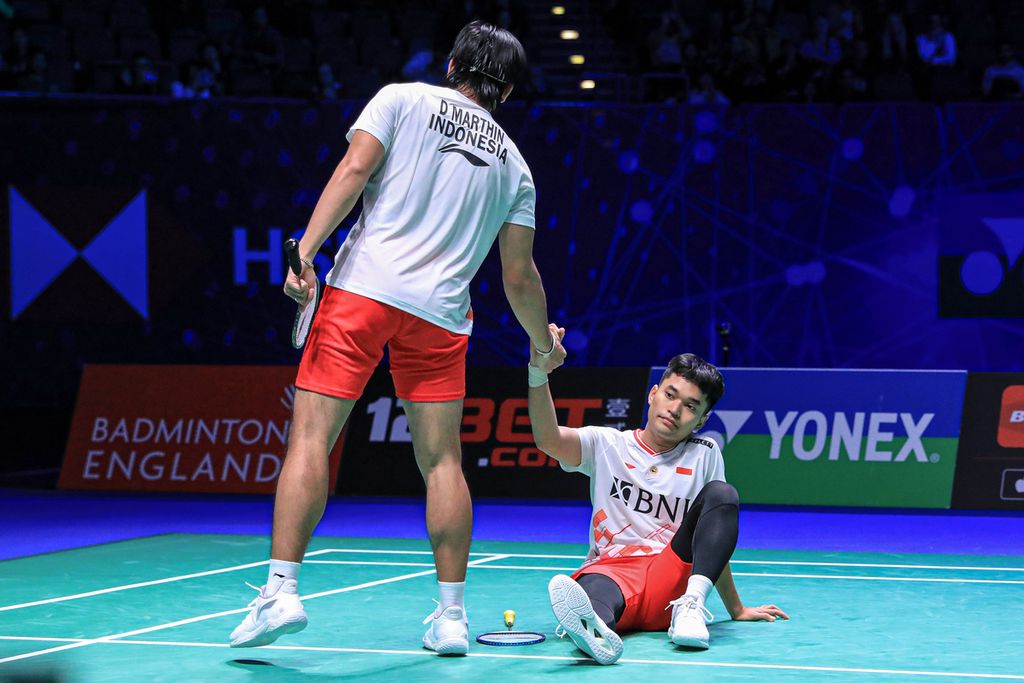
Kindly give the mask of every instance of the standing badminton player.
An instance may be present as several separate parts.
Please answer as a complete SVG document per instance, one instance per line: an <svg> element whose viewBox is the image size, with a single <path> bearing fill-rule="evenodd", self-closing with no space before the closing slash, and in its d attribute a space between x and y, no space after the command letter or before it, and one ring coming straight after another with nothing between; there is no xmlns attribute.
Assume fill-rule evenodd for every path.
<svg viewBox="0 0 1024 683"><path fill-rule="evenodd" d="M580 649L602 664L613 664L621 655L623 647L619 632L667 630L673 644L707 649L711 616L704 604L712 586L716 587L732 619L747 621L789 619L776 605L745 607L740 599L728 564L738 537L738 494L725 480L723 457L717 443L694 436L724 392L724 380L716 367L689 353L672 358L659 383L650 388L648 419L645 428L622 431L604 427L565 428L558 425L545 371L537 367L529 367L529 412L536 445L569 472L581 472L591 478L592 519L589 554L574 576L556 575L549 584L550 603L560 625Z"/></svg>
<svg viewBox="0 0 1024 683"><path fill-rule="evenodd" d="M496 239L499 245L505 294L546 371L561 365L567 354L549 328L544 288L532 257L535 191L530 171L514 143L490 115L525 71L525 52L510 32L478 20L465 26L456 37L448 68L448 88L416 83L387 85L369 102L347 134L350 146L320 197L298 248L304 267L299 277L290 272L283 291L302 304L312 291L314 255L363 194L363 212L338 252L299 367L288 448L276 492L269 576L242 623L229 636L232 647L261 646L306 627L307 617L298 597L297 576L309 539L325 508L328 489L328 454L387 346L396 394L402 401L412 436L416 462L426 485L426 523L433 550L440 595L422 643L440 654L465 654L468 649L468 629L463 600L472 522L471 498L461 468L460 431L465 384L465 358L473 323L468 285Z"/></svg>

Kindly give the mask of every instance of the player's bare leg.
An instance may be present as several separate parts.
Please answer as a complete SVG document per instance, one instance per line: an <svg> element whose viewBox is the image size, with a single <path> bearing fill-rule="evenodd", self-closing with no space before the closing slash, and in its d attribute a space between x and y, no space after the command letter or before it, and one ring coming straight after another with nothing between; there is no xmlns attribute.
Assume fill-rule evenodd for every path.
<svg viewBox="0 0 1024 683"><path fill-rule="evenodd" d="M306 627L308 620L299 598L297 584L299 567L309 540L325 509L328 490L329 470L328 455L351 411L355 401L330 397L300 389L296 392L287 450L276 493L270 566L267 583L259 589L259 594L250 604L251 610L230 636L231 647L256 647L274 642L282 635L298 632Z"/></svg>
<svg viewBox="0 0 1024 683"><path fill-rule="evenodd" d="M465 654L468 650L468 631L463 604L463 595L472 528L472 507L470 495L462 470L460 435L463 401L458 400L443 402L404 402L417 463L426 485L426 522L434 554L441 598L437 610L423 623L432 623L423 640L424 646L441 654Z"/></svg>
<svg viewBox="0 0 1024 683"><path fill-rule="evenodd" d="M272 559L298 563L302 561L308 542L325 509L328 494L329 464L328 457L356 401L337 398L298 389L295 398L286 455L278 483L275 500L271 554Z"/></svg>
<svg viewBox="0 0 1024 683"><path fill-rule="evenodd" d="M465 580L472 527L472 510L470 494L462 471L460 434L463 406L462 400L442 402L404 402L414 446L416 461L426 485L426 523L434 553L439 581L460 582Z"/></svg>

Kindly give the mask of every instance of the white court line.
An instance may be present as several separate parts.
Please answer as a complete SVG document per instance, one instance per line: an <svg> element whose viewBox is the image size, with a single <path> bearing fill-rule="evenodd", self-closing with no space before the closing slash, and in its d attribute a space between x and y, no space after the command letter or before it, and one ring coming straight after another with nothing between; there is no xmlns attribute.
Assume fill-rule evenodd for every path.
<svg viewBox="0 0 1024 683"><path fill-rule="evenodd" d="M892 577L836 575L765 573L742 572L732 572L735 577L763 577L796 579L883 581L926 582L972 584L1024 585L1024 580L969 579L965 578L921 577ZM341 560L308 560L303 564L332 565L347 565L404 566L434 566L426 563ZM475 569L498 570L550 571L555 572L574 572L580 567L533 566L525 565L470 565ZM511 558L516 555L506 555Z"/></svg>
<svg viewBox="0 0 1024 683"><path fill-rule="evenodd" d="M862 576L826 575L767 573L755 573L733 572L733 576L756 577L789 578L799 578L837 580L891 581L953 583L984 584L1024 585L1024 581L1017 580L974 579L929 577L884 577Z"/></svg>
<svg viewBox="0 0 1024 683"><path fill-rule="evenodd" d="M268 564L268 560L213 570L124 585L76 594L4 606L0 606L0 612L90 597L99 595L246 569ZM868 563L732 560L731 564L744 565L814 566L872 568L929 569L941 570L997 571L1024 572L1024 568L1008 567L986 567ZM406 550L328 548L307 553L306 558L331 553L402 555L432 555L432 551ZM584 560L586 556L574 555L506 553L502 557L511 558ZM963 579L935 579L915 578L895 579L891 580L978 583L986 582ZM781 578L801 577L814 578L848 578L857 579L861 577L829 577L810 575L780 575ZM493 557L495 553L471 552L470 556ZM575 571L578 567L567 568L549 567L553 571ZM1021 582L1007 581L988 581L994 583L1015 584ZM736 574L746 576L765 576L765 574ZM407 566L421 566L410 562ZM374 564L367 561L356 564Z"/></svg>
<svg viewBox="0 0 1024 683"><path fill-rule="evenodd" d="M251 563L160 579L118 586L70 595L4 606L0 607L0 612L78 599L127 590L213 575L246 569L269 564L268 560ZM332 551L326 550L319 550L307 553L306 558Z"/></svg>
<svg viewBox="0 0 1024 683"><path fill-rule="evenodd" d="M971 678L1001 680L1024 680L1024 675L891 669L748 663L695 661L686 659L666 660L620 658L619 663L690 667L754 669L864 674L878 674L949 678ZM421 649L409 650L305 646L266 645L258 649L286 651L422 656L435 657L435 653ZM552 655L528 655L504 653L468 653L469 658L494 659L513 659L572 662L590 662L589 658ZM119 645L215 648L228 648L228 644L178 641L118 640L110 641L104 639L103 643Z"/></svg>
<svg viewBox="0 0 1024 683"><path fill-rule="evenodd" d="M378 561L340 560L304 560L302 565L343 565L366 566L383 566L406 567L433 567L435 563L417 562L400 562Z"/></svg>
<svg viewBox="0 0 1024 683"><path fill-rule="evenodd" d="M773 565L784 566L809 566L832 567L879 568L919 569L936 570L969 571L993 571L1024 572L1024 567L991 567L969 566L922 565L908 564L862 563L819 562L805 561L767 561L745 560L730 560L731 564Z"/></svg>
<svg viewBox="0 0 1024 683"><path fill-rule="evenodd" d="M944 570L1024 572L1024 567L959 566L951 565L928 565L906 564L795 561L758 560L730 560L730 564L798 566L844 567L867 568L915 569ZM432 551L419 551L331 548L319 552L413 555L432 555ZM516 558L585 560L586 556L580 555L507 553L507 557ZM493 553L471 552L470 556L488 556Z"/></svg>
<svg viewBox="0 0 1024 683"><path fill-rule="evenodd" d="M39 656L105 642L112 642L118 639L152 632L229 615L248 612L250 607L236 609L208 614L144 628L81 641L46 649L12 656L0 659L0 664ZM301 600L308 600L406 580L436 573L435 568L425 571L417 572L327 591L301 596ZM505 555L495 554L491 556L471 561L469 565L504 559Z"/></svg>

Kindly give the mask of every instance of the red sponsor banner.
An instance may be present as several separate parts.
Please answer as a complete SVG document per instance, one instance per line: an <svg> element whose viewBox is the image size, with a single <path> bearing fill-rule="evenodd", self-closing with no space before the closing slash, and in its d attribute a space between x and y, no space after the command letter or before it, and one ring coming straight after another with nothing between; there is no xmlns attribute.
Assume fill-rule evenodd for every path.
<svg viewBox="0 0 1024 683"><path fill-rule="evenodd" d="M461 431L463 466L472 494L479 497L587 498L590 480L562 472L557 462L535 446L528 413L526 372L521 368L494 368L468 367ZM423 481L416 466L407 418L385 368L375 372L351 414L346 447L357 457L345 457L338 493L358 495L423 495ZM643 368L561 368L552 375L554 404L560 425L576 428L586 425L609 426L619 430L639 425L646 394L642 389L649 370Z"/></svg>
<svg viewBox="0 0 1024 683"><path fill-rule="evenodd" d="M1024 385L1013 385L1006 388L1003 393L997 440L1000 445L1006 448L1024 448Z"/></svg>
<svg viewBox="0 0 1024 683"><path fill-rule="evenodd" d="M964 404L953 496L953 507L960 509L1001 509L1024 510L1024 373L969 373Z"/></svg>
<svg viewBox="0 0 1024 683"><path fill-rule="evenodd" d="M273 493L284 458L291 414L296 368L287 366L163 366L89 365L84 370L59 483L60 488L111 490L238 493ZM344 433L330 454L330 484L332 491L340 463Z"/></svg>

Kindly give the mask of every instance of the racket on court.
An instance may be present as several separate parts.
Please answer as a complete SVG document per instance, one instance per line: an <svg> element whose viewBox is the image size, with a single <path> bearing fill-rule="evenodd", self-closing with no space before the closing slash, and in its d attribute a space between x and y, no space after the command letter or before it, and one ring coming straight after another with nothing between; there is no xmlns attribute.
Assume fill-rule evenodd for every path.
<svg viewBox="0 0 1024 683"><path fill-rule="evenodd" d="M319 281L314 271L314 284L312 294L305 304L299 304L295 318L291 338L293 347L297 349L303 348L309 332L319 303L321 290ZM294 239L290 239L285 242L284 247L290 269L298 278L301 274L303 265L298 252L298 242Z"/></svg>
<svg viewBox="0 0 1024 683"><path fill-rule="evenodd" d="M521 630L513 630L516 614L514 610L506 610L503 614L503 619L507 630L486 632L477 636L476 641L481 644L495 646L521 646L538 644L546 639L544 635L538 632Z"/></svg>
<svg viewBox="0 0 1024 683"><path fill-rule="evenodd" d="M493 646L522 646L538 644L545 641L545 635L538 632L514 630L507 630L505 631L494 631L481 634L477 636L476 641L481 644Z"/></svg>

